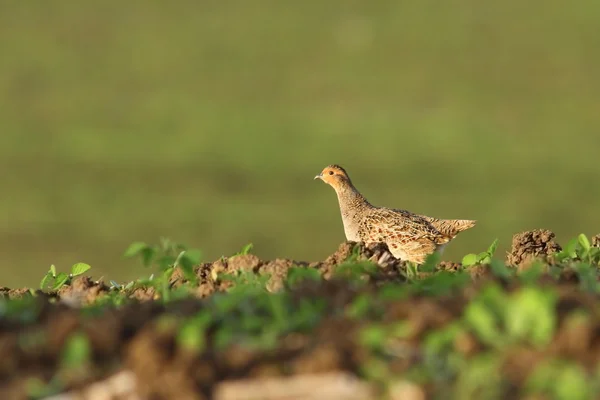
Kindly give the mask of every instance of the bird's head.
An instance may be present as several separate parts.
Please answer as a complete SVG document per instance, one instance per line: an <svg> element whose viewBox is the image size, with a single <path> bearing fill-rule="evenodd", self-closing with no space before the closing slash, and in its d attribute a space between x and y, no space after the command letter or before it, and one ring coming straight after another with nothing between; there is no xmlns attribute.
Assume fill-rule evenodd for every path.
<svg viewBox="0 0 600 400"><path fill-rule="evenodd" d="M333 164L324 168L320 174L313 179L320 179L331 186L337 190L342 187L346 185L350 184L350 179L346 171L340 165Z"/></svg>

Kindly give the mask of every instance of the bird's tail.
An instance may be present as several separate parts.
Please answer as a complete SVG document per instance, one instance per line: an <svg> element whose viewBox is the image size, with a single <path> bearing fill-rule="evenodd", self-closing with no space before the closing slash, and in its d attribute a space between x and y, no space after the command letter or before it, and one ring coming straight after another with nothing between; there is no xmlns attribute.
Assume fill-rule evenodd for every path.
<svg viewBox="0 0 600 400"><path fill-rule="evenodd" d="M439 231L443 234L452 237L456 236L459 233L475 226L476 222L475 220L464 220L442 219L438 219L430 217L422 216L426 219Z"/></svg>

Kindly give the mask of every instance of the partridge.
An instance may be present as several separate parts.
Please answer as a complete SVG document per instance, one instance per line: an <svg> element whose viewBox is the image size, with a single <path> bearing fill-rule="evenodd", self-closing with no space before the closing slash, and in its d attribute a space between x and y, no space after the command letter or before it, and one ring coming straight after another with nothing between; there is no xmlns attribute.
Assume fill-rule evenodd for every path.
<svg viewBox="0 0 600 400"><path fill-rule="evenodd" d="M476 221L470 220L439 219L417 214L404 210L373 206L355 187L346 171L341 166L333 164L326 167L314 179L320 179L331 186L336 191L342 218L345 235L348 241L369 243L384 242L395 258L412 262L418 264L422 264L428 255L436 251L441 253L446 245L460 232L475 226Z"/></svg>

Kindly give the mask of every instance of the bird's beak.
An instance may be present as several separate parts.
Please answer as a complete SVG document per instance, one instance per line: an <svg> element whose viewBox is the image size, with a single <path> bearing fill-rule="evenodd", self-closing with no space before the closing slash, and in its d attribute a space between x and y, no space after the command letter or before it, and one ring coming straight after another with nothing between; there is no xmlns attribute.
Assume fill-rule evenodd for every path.
<svg viewBox="0 0 600 400"><path fill-rule="evenodd" d="M314 179L314 180L319 179L323 178L322 177L322 174L319 174L315 176Z"/></svg>

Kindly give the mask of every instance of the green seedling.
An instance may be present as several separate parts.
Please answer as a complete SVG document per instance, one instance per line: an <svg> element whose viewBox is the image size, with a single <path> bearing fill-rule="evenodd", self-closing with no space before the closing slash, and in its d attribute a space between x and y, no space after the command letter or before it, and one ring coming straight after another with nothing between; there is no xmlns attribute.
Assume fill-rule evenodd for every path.
<svg viewBox="0 0 600 400"><path fill-rule="evenodd" d="M287 272L286 278L284 283L287 288L293 288L297 286L300 282L305 281L312 281L317 282L322 280L320 272L315 268L292 266Z"/></svg>
<svg viewBox="0 0 600 400"><path fill-rule="evenodd" d="M193 352L197 354L203 352L206 347L206 330L212 322L212 317L210 313L206 311L201 311L196 315L186 320L180 328L176 336L176 340L179 346L183 348L187 352Z"/></svg>
<svg viewBox="0 0 600 400"><path fill-rule="evenodd" d="M350 253L346 259L345 258L344 263L353 263L357 262L360 257L360 254L361 246L355 243L352 248Z"/></svg>
<svg viewBox="0 0 600 400"><path fill-rule="evenodd" d="M369 294L363 293L354 298L354 299L346 308L345 313L347 317L354 319L361 319L367 316L367 315L373 308L373 304L374 300Z"/></svg>
<svg viewBox="0 0 600 400"><path fill-rule="evenodd" d="M0 319L7 320L14 320L19 321L22 323L27 323L34 322L39 316L42 309L42 303L36 301L36 298L30 295L27 295L20 298L12 299L4 298L0 298Z"/></svg>
<svg viewBox="0 0 600 400"><path fill-rule="evenodd" d="M600 293L600 282L599 278L600 270L596 267L586 262L573 263L570 267L569 267L577 273L579 280L579 287L584 291L595 293Z"/></svg>
<svg viewBox="0 0 600 400"><path fill-rule="evenodd" d="M424 263L417 268L421 272L433 272L437 269L437 265L438 265L441 259L441 254L438 252L433 252L427 256Z"/></svg>
<svg viewBox="0 0 600 400"><path fill-rule="evenodd" d="M569 241L562 251L559 252L554 255L555 260L559 262L570 261L583 261L595 266L600 266L600 247L593 247L585 234L581 233L577 238L574 238Z"/></svg>
<svg viewBox="0 0 600 400"><path fill-rule="evenodd" d="M59 289L64 285L68 284L73 277L81 275L88 271L91 268L90 265L83 263L75 263L71 268L71 272L67 273L61 272L57 273L55 265L51 265L50 269L42 279L40 283L40 289L44 290L49 289L55 291Z"/></svg>
<svg viewBox="0 0 600 400"><path fill-rule="evenodd" d="M201 251L194 249L190 250L182 250L177 257L173 264L174 269L175 268L179 267L182 271L185 279L196 286L198 282L198 278L194 271L194 267L200 263L201 259Z"/></svg>
<svg viewBox="0 0 600 400"><path fill-rule="evenodd" d="M411 292L408 285L401 284L388 282L379 287L377 291L377 298L383 302L398 301L402 300L408 297Z"/></svg>
<svg viewBox="0 0 600 400"><path fill-rule="evenodd" d="M511 279L515 276L516 268L510 268L502 261L496 259L492 259L489 263L492 273L497 277L507 280Z"/></svg>
<svg viewBox="0 0 600 400"><path fill-rule="evenodd" d="M457 377L453 398L460 399L496 399L503 398L503 388L501 384L501 359L498 355L491 353L485 353L476 356L467 363L460 370Z"/></svg>
<svg viewBox="0 0 600 400"><path fill-rule="evenodd" d="M472 282L470 275L468 273L461 271L456 272L444 271L439 271L434 275L413 281L409 287L411 292L416 294L434 296L446 295L466 286L467 284Z"/></svg>
<svg viewBox="0 0 600 400"><path fill-rule="evenodd" d="M467 305L464 317L466 323L481 341L490 346L500 346L504 342L499 320L495 314L490 308L486 306L484 302L480 300L475 300Z"/></svg>
<svg viewBox="0 0 600 400"><path fill-rule="evenodd" d="M52 396L57 395L64 390L64 383L56 376L46 383L41 379L32 377L27 379L25 383L25 389L27 393L28 398L34 400L51 398Z"/></svg>
<svg viewBox="0 0 600 400"><path fill-rule="evenodd" d="M245 245L244 245L241 250L237 253L234 254L234 256L250 254L254 246L253 243L249 243Z"/></svg>
<svg viewBox="0 0 600 400"><path fill-rule="evenodd" d="M495 239L494 241L485 252L477 253L479 254L472 253L465 255L462 260L462 265L465 267L469 267L477 265L486 264L490 263L498 245L498 239Z"/></svg>
<svg viewBox="0 0 600 400"><path fill-rule="evenodd" d="M406 270L404 271L401 270L401 273L405 278L408 282L412 282L418 279L419 275L418 270L418 265L412 262L407 262L406 264L405 262Z"/></svg>
<svg viewBox="0 0 600 400"><path fill-rule="evenodd" d="M524 387L524 392L529 395L536 395L558 400L584 400L596 398L599 393L592 393L594 386L584 368L566 360L555 359L548 362L540 363L527 380Z"/></svg>
<svg viewBox="0 0 600 400"><path fill-rule="evenodd" d="M270 273L254 273L253 271L243 270L238 270L232 273L222 273L218 274L218 280L233 282L233 286L228 289L228 292L244 292L260 290L261 291L267 291L266 286L270 279L271 275Z"/></svg>
<svg viewBox="0 0 600 400"><path fill-rule="evenodd" d="M124 254L125 258L140 257L144 266L147 267L154 265L161 271L174 267L181 267L186 274L191 278L190 270L193 266L199 264L201 253L198 249L188 249L185 245L174 242L167 238L161 238L159 245L150 245L144 242L134 242L127 248Z"/></svg>
<svg viewBox="0 0 600 400"><path fill-rule="evenodd" d="M425 338L423 342L424 364L426 374L429 378L437 381L448 382L454 379L464 364L463 357L455 351L455 343L457 338L467 330L461 321L454 321L443 328L429 333Z"/></svg>
<svg viewBox="0 0 600 400"><path fill-rule="evenodd" d="M133 242L124 253L124 257L133 257L137 256L141 257L143 265L147 267L154 265L158 270L157 277L153 273L149 279L139 280L137 285L154 287L158 292L162 301L167 302L185 296L190 288L189 284L195 287L198 283L198 278L194 270L194 266L199 265L201 258L201 251L197 249L188 249L185 245L174 242L166 238L161 238L159 245L149 245L144 242ZM181 270L184 278L189 285L181 286L175 291L171 290L174 282L172 278L177 268ZM129 289L135 285L132 283Z"/></svg>
<svg viewBox="0 0 600 400"><path fill-rule="evenodd" d="M555 309L556 298L556 294L552 291L534 287L525 287L511 295L509 300L506 305L505 314L504 313L506 332L509 339L513 342L528 342L534 346L539 348L547 345L553 337L557 322L557 317Z"/></svg>
<svg viewBox="0 0 600 400"><path fill-rule="evenodd" d="M472 301L467 306L464 316L464 322L482 342L494 348L501 348L507 344L520 343L526 343L539 348L547 345L553 337L557 321L555 308L556 294L551 290L534 287L525 287L514 292L508 297L496 283L488 286Z"/></svg>
<svg viewBox="0 0 600 400"><path fill-rule="evenodd" d="M355 283L363 283L369 279L370 277L375 275L379 272L379 268L376 264L369 261L362 261L360 262L344 262L336 267L334 274L337 278L343 278Z"/></svg>
<svg viewBox="0 0 600 400"><path fill-rule="evenodd" d="M85 367L91 361L91 352L92 352L88 337L82 332L74 332L69 337L63 347L61 352L60 361L62 367L68 370L79 370Z"/></svg>
<svg viewBox="0 0 600 400"><path fill-rule="evenodd" d="M363 346L368 348L374 351L382 351L385 343L388 337L388 331L385 326L380 324L372 323L363 328L359 332L359 341Z"/></svg>

